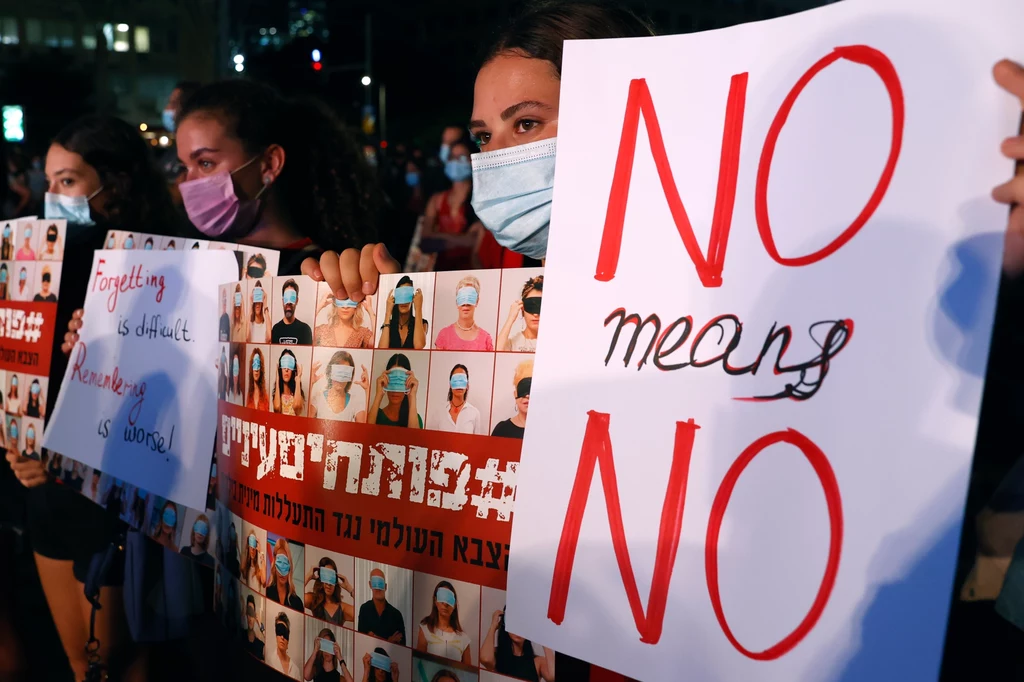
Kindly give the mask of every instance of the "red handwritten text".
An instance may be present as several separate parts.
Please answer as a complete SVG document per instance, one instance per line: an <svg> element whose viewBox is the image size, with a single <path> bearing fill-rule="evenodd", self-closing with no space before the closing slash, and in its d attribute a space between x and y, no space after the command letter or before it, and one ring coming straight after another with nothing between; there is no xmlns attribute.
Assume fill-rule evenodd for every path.
<svg viewBox="0 0 1024 682"><path fill-rule="evenodd" d="M128 415L128 423L134 426L140 414L146 391L146 381L134 382L124 380L117 366L109 373L84 368L87 356L87 348L85 342L79 342L76 346L71 368L71 380L103 390L107 390L119 397L129 398L134 400Z"/></svg>
<svg viewBox="0 0 1024 682"><path fill-rule="evenodd" d="M162 301L165 285L164 276L153 274L144 277L142 265L134 265L130 272L110 275L103 273L102 266L106 263L106 259L100 258L97 263L93 279L92 291L110 292L107 301L108 312L113 312L116 308L119 294L148 287L156 289L155 300L158 304Z"/></svg>

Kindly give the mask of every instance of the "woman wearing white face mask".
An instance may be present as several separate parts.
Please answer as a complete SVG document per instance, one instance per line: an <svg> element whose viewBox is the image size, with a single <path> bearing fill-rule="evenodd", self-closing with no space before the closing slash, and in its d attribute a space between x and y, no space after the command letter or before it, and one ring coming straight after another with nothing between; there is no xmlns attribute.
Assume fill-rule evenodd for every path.
<svg viewBox="0 0 1024 682"><path fill-rule="evenodd" d="M555 139L557 131L562 44L565 40L614 38L653 35L650 26L628 10L603 7L582 1L543 6L527 12L509 27L491 49L477 76L470 130L483 153L473 155L473 208L491 236L482 233L477 253L486 267L518 267L537 264L545 255L554 171ZM325 279L339 295L357 300L376 291L377 276L401 271L381 243L339 253L325 252L318 262L308 258L303 264L303 273L319 280Z"/></svg>

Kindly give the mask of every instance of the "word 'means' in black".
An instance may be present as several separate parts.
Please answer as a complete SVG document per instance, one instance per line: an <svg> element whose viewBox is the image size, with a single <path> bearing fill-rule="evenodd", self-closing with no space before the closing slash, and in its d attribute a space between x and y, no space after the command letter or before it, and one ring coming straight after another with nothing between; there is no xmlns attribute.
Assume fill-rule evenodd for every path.
<svg viewBox="0 0 1024 682"><path fill-rule="evenodd" d="M652 314L643 319L637 314L628 314L620 307L605 319L605 327L618 319L605 360L606 367L613 356L623 328L628 324L633 324L634 328L623 358L623 366L629 366L641 334L650 325L653 332L643 355L637 363L637 369L641 370L650 358L654 366L663 371L676 371L687 367L702 368L720 363L726 374L733 376L749 374L756 375L763 360L777 340L781 340L781 346L776 357L773 369L776 375L797 375L797 382L787 382L783 390L771 395L751 397L747 400L764 401L784 399L805 400L811 398L821 386L828 372L831 360L843 350L852 336L854 324L850 319L820 321L809 325L808 334L821 352L806 361L790 365L783 365L782 360L792 338L792 332L788 324L780 327L775 322L768 332L760 352L751 364L739 367L730 364L730 357L740 344L743 326L737 316L730 314L720 315L711 319L692 337L687 361L674 363L666 361L691 338L694 326L691 316L680 317L663 329L661 321L657 314ZM721 348L728 334L732 334L723 350L709 358L700 359L700 346L713 330L718 330L717 340L711 339L716 348ZM827 330L823 342L816 335L823 329Z"/></svg>

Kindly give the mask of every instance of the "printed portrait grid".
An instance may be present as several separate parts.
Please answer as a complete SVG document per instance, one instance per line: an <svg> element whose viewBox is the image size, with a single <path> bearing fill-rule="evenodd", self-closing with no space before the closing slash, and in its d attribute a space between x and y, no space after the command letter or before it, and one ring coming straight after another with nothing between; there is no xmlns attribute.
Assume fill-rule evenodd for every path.
<svg viewBox="0 0 1024 682"><path fill-rule="evenodd" d="M505 591L353 557L282 538L255 527L218 505L219 538L215 604L222 621L245 651L287 676L299 680L306 663L312 661L314 675L334 669L347 672L355 679L395 679L384 673L375 678L373 668L397 672L397 679L432 682L442 670L454 682L490 681L524 679L554 680L555 653L504 630ZM288 575L282 576L278 565L287 556ZM264 569L265 581L253 580L257 567ZM237 540L256 536L259 547Z"/></svg>
<svg viewBox="0 0 1024 682"><path fill-rule="evenodd" d="M67 228L66 220L41 220L24 218L0 223L0 301L15 301L45 303L56 303L58 299ZM10 323L6 316L0 316L0 328ZM1 336L7 330L0 330Z"/></svg>
<svg viewBox="0 0 1024 682"><path fill-rule="evenodd" d="M265 277L224 284L219 292L220 320L219 399L242 407L288 415L407 428L521 439L527 415L543 288L542 268L382 275L378 294L358 303L336 300L328 285L303 277Z"/></svg>

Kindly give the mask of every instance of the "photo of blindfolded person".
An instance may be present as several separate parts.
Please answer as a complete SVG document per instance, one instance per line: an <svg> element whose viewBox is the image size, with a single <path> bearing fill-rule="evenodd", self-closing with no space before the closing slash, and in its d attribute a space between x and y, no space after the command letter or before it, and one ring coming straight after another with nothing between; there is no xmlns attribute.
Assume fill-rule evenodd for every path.
<svg viewBox="0 0 1024 682"><path fill-rule="evenodd" d="M205 240L188 240L186 243L186 250L198 250L205 249L209 243Z"/></svg>
<svg viewBox="0 0 1024 682"><path fill-rule="evenodd" d="M191 558L205 566L214 567L214 560L209 551L212 528L209 517L205 513L201 513L194 510L187 510L183 526L187 531L183 534L183 544L180 550L180 554Z"/></svg>
<svg viewBox="0 0 1024 682"><path fill-rule="evenodd" d="M64 236L66 229L66 220L60 220L58 221L40 221L39 225L44 226L43 231L43 240L38 255L38 260L51 261L63 261L63 252Z"/></svg>
<svg viewBox="0 0 1024 682"><path fill-rule="evenodd" d="M480 590L479 586L461 582L440 580L425 574L416 574L417 612L427 612L420 620L414 648L418 651L461 662L467 665L474 665L474 653L473 640L478 632L479 620ZM429 605L423 603L423 599L420 595L431 595ZM436 584L429 588L436 579Z"/></svg>
<svg viewBox="0 0 1024 682"><path fill-rule="evenodd" d="M17 415L21 415L23 411L23 407L21 397L21 381L18 373L7 372L7 390L5 400L5 409L8 414Z"/></svg>
<svg viewBox="0 0 1024 682"><path fill-rule="evenodd" d="M216 509L217 495L217 466L216 459L214 458L211 466L210 481L208 485L206 508L209 511Z"/></svg>
<svg viewBox="0 0 1024 682"><path fill-rule="evenodd" d="M533 682L555 682L555 654L553 650L539 645L535 647L531 641L507 631L505 625L504 591L483 588L484 614L493 603L495 598L502 601L501 607L494 610L491 614L489 627L480 644L480 664L482 668L518 679Z"/></svg>
<svg viewBox="0 0 1024 682"><path fill-rule="evenodd" d="M270 404L267 385L267 358L269 354L269 347L265 346L260 347L254 346L249 346L250 355L246 366L247 370L246 391L244 405L253 410L270 411Z"/></svg>
<svg viewBox="0 0 1024 682"><path fill-rule="evenodd" d="M433 352L432 356L427 429L455 433L485 435L489 433L488 427L493 365L493 356L486 354ZM482 412L473 402L473 396L478 396L487 412Z"/></svg>
<svg viewBox="0 0 1024 682"><path fill-rule="evenodd" d="M507 393L495 391L492 420L495 425L492 431L491 436L521 439L524 437L525 426L528 413L534 362L532 357L526 360L519 361L514 367L511 384L512 405L510 409ZM508 359L518 360L517 356L504 356L498 355L496 362L496 376L501 366L508 366ZM499 419L510 411L513 412L512 416L501 420Z"/></svg>
<svg viewBox="0 0 1024 682"><path fill-rule="evenodd" d="M32 283L35 270L35 263L17 263L15 267L17 274L12 291L12 300L17 301L30 301L33 295L33 287Z"/></svg>
<svg viewBox="0 0 1024 682"><path fill-rule="evenodd" d="M18 249L15 255L15 260L21 261L28 260L36 260L35 235L36 237L35 221L27 220L19 221L18 232Z"/></svg>
<svg viewBox="0 0 1024 682"><path fill-rule="evenodd" d="M241 548L240 569L240 579L245 586L258 593L264 593L266 581L266 534L264 530L253 527L247 523L243 523L242 527L245 538L245 542Z"/></svg>
<svg viewBox="0 0 1024 682"><path fill-rule="evenodd" d="M155 541L177 552L177 546L179 511L177 506L173 501L156 498L153 510L150 537Z"/></svg>
<svg viewBox="0 0 1024 682"><path fill-rule="evenodd" d="M229 575L236 579L241 579L241 554L239 550L239 530L241 523L237 517L229 512L219 501L216 518L219 526L218 539L218 562L225 567Z"/></svg>
<svg viewBox="0 0 1024 682"><path fill-rule="evenodd" d="M184 242L182 240L171 238L165 238L162 246L162 250L179 250L184 246Z"/></svg>
<svg viewBox="0 0 1024 682"><path fill-rule="evenodd" d="M270 307L270 301L269 290L264 288L263 281L255 280L252 285L250 292L249 331L248 342L265 344L270 342L271 338Z"/></svg>
<svg viewBox="0 0 1024 682"><path fill-rule="evenodd" d="M88 499L94 502L98 502L100 486L102 477L102 471L93 469L86 486L84 492ZM134 518L138 519L132 525L136 526L140 525L144 519L145 507L143 501L143 506L142 513ZM47 456L44 453L44 462Z"/></svg>
<svg viewBox="0 0 1024 682"><path fill-rule="evenodd" d="M314 330L314 343L319 346L366 349L373 348L373 329L375 328L374 297L368 296L358 303L348 299L338 299L325 283L320 283L316 310L316 326Z"/></svg>
<svg viewBox="0 0 1024 682"><path fill-rule="evenodd" d="M46 415L46 400L45 389L48 384L48 379L36 377L26 377L26 379L30 379L28 393L25 403L24 412L24 416L31 418L45 419Z"/></svg>
<svg viewBox="0 0 1024 682"><path fill-rule="evenodd" d="M268 276L273 276L277 271L279 262L280 254L272 251L262 252L256 252L249 250L242 250L241 253L245 265L243 275L245 279L261 279ZM215 243L211 241L211 245Z"/></svg>
<svg viewBox="0 0 1024 682"><path fill-rule="evenodd" d="M372 353L368 351L334 351L328 348L316 348L313 355L311 400L309 417L348 422L367 423L367 406L370 400L370 376L368 368L372 365Z"/></svg>
<svg viewBox="0 0 1024 682"><path fill-rule="evenodd" d="M322 556L308 569L304 582L306 589L303 601L305 607L313 617L328 623L341 626L354 621L354 587L348 576L353 574L353 563L351 558L345 559L344 570L339 570L338 562L330 556Z"/></svg>
<svg viewBox="0 0 1024 682"><path fill-rule="evenodd" d="M368 421L373 424L423 429L423 420L421 414L421 395L419 391L420 383L409 356L398 352L387 359L385 368L377 374L374 398L371 405ZM422 353L417 356L409 353L422 367L424 377L429 363L428 353ZM374 360L375 370L378 365L383 354L376 354Z"/></svg>
<svg viewBox="0 0 1024 682"><path fill-rule="evenodd" d="M230 339L231 341L240 343L248 341L248 325L249 317L247 311L247 298L244 293L242 283L238 283L234 285L234 291L233 296L230 302L232 307L231 314L231 326Z"/></svg>
<svg viewBox="0 0 1024 682"><path fill-rule="evenodd" d="M364 635L356 634L354 644L354 658L357 662L359 676L357 680L364 682L408 682L414 679L412 672L412 652L407 648L384 641L368 637Z"/></svg>
<svg viewBox="0 0 1024 682"><path fill-rule="evenodd" d="M432 310L432 297L434 282L434 273L418 273L413 275L389 276L382 276L380 280L380 289L390 291L378 316L382 322L377 347L387 349L425 349L428 341L428 322L424 311Z"/></svg>
<svg viewBox="0 0 1024 682"><path fill-rule="evenodd" d="M520 291L515 292L514 300L508 306L508 315L498 335L497 350L511 352L535 352L538 334L543 286L543 273L527 278ZM505 270L503 284L502 310L506 307L505 299L506 293L505 281L515 285L519 271Z"/></svg>
<svg viewBox="0 0 1024 682"><path fill-rule="evenodd" d="M6 262L0 264L0 301L7 300L11 300L11 270ZM5 328L6 324L4 321L3 325Z"/></svg>
<svg viewBox="0 0 1024 682"><path fill-rule="evenodd" d="M241 621L240 638L242 649L260 661L264 660L265 653L266 635L264 622L265 606L265 598L243 586L239 591L239 595L241 603Z"/></svg>
<svg viewBox="0 0 1024 682"><path fill-rule="evenodd" d="M56 303L58 299L56 292L59 290L59 283L61 263L51 263L49 264L40 264L38 269L39 275L39 282L33 300L37 302L43 302Z"/></svg>
<svg viewBox="0 0 1024 682"><path fill-rule="evenodd" d="M361 603L358 614L357 625L358 632L399 645L406 645L408 640L407 621L405 614L411 614L412 585L413 575L412 571L357 558L357 601Z"/></svg>
<svg viewBox="0 0 1024 682"><path fill-rule="evenodd" d="M37 460L41 459L39 443L41 441L43 425L42 420L25 418L21 424L24 434L20 449L21 456ZM64 482L80 492L84 484L82 477L84 465L74 462L78 468L73 466L71 474Z"/></svg>
<svg viewBox="0 0 1024 682"><path fill-rule="evenodd" d="M265 650L265 661L269 666L293 679L300 680L302 675L301 666L302 622L302 616L298 614L290 614L276 608L272 608L268 603L268 613L275 612L274 621L274 637L271 645Z"/></svg>
<svg viewBox="0 0 1024 682"><path fill-rule="evenodd" d="M106 239L104 248L108 250L112 250L116 248L121 238L119 231L109 230L106 235Z"/></svg>
<svg viewBox="0 0 1024 682"><path fill-rule="evenodd" d="M288 542L285 538L268 533L268 544L273 547L272 553L269 557L269 566L267 587L265 593L268 599L288 607L302 613L304 608L303 600L299 595L300 590L296 586L296 579L301 573L303 565L303 546Z"/></svg>
<svg viewBox="0 0 1024 682"><path fill-rule="evenodd" d="M434 313L436 326L439 330L433 346L438 350L461 351L494 351L493 333L497 319L498 289L501 273L496 271L482 271L469 275L462 273L438 273L436 291L438 303ZM443 325L454 317L454 321L446 326ZM481 279L487 283L487 288L483 287Z"/></svg>
<svg viewBox="0 0 1024 682"><path fill-rule="evenodd" d="M227 383L226 400L237 405L245 405L245 389L246 365L245 348L243 344L232 343L229 347L228 360L226 365Z"/></svg>
<svg viewBox="0 0 1024 682"><path fill-rule="evenodd" d="M232 367L229 358L229 354L230 348L228 344L221 344L217 365L218 382L217 386L217 396L219 401L227 401L230 383L233 378L231 375Z"/></svg>
<svg viewBox="0 0 1024 682"><path fill-rule="evenodd" d="M14 251L15 233L17 225L17 221L4 222L0 237L0 259L5 260L12 260L14 257Z"/></svg>
<svg viewBox="0 0 1024 682"><path fill-rule="evenodd" d="M307 682L355 682L349 664L352 657L353 646L351 633L337 628L327 627L311 618L306 618L306 661L303 667L303 679Z"/></svg>
<svg viewBox="0 0 1024 682"><path fill-rule="evenodd" d="M314 342L311 327L303 319L310 320L317 285L302 277L302 285L293 278L286 278L280 288L280 298L274 301L274 318L278 320L272 328L272 342L276 344L309 346ZM281 278L274 278L275 285Z"/></svg>
<svg viewBox="0 0 1024 682"><path fill-rule="evenodd" d="M148 491L134 486L130 493L126 490L127 510L122 518L130 527L137 528L143 526L145 519L147 500L148 502ZM94 475L93 480L97 482L98 478Z"/></svg>
<svg viewBox="0 0 1024 682"><path fill-rule="evenodd" d="M307 403L306 390L304 384L304 366L309 367L311 356L311 349L307 347L286 348L274 347L272 351L276 356L276 371L272 379L273 384L272 393L272 406L275 413L293 416L305 416ZM303 362L299 362L296 352L301 355Z"/></svg>
<svg viewBox="0 0 1024 682"><path fill-rule="evenodd" d="M142 246L143 250L153 250L155 243L153 237L147 236L144 241Z"/></svg>

